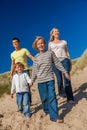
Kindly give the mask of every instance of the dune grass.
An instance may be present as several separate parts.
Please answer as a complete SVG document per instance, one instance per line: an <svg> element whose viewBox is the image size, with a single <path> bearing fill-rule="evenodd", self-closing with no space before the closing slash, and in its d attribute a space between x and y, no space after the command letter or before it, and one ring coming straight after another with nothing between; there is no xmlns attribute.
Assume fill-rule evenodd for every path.
<svg viewBox="0 0 87 130"><path fill-rule="evenodd" d="M9 78L9 73L2 73L4 74L0 74L0 97L6 93L6 94L10 94L11 86L11 82Z"/></svg>
<svg viewBox="0 0 87 130"><path fill-rule="evenodd" d="M76 73L80 70L85 69L83 68L87 67L87 49L86 49L81 57L78 58L74 60L72 60L72 67L71 76ZM11 86L11 82L9 78L9 72L5 72L7 73L0 74L0 97L6 93L6 94L10 94ZM32 72L32 67L30 67L30 76Z"/></svg>
<svg viewBox="0 0 87 130"><path fill-rule="evenodd" d="M72 59L72 64L73 68L72 66L71 76L72 75L78 71L84 69L86 66L87 68L87 50L85 50L83 54L80 58L73 60Z"/></svg>

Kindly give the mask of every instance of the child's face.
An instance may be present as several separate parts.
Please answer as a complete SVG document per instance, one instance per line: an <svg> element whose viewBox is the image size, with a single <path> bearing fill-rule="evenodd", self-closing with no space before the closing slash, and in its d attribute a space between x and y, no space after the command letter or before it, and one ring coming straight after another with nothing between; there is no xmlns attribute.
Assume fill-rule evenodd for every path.
<svg viewBox="0 0 87 130"><path fill-rule="evenodd" d="M44 52L45 50L45 46L46 46L43 40L41 39L39 40L38 40L36 44L37 48L40 52Z"/></svg>
<svg viewBox="0 0 87 130"><path fill-rule="evenodd" d="M17 73L21 73L23 70L23 66L21 66L17 65L15 69L15 70Z"/></svg>

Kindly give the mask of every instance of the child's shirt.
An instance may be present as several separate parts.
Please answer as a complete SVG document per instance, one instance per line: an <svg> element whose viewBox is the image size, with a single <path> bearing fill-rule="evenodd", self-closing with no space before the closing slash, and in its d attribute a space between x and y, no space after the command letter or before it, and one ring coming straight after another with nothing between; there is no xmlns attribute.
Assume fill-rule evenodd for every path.
<svg viewBox="0 0 87 130"><path fill-rule="evenodd" d="M16 90L16 93L27 92L29 92L29 87L28 83L31 83L31 80L27 73L22 73L18 74L16 73L13 77L12 81L11 94L13 94Z"/></svg>
<svg viewBox="0 0 87 130"><path fill-rule="evenodd" d="M32 78L31 79L33 83L37 77L38 83L46 82L52 80L54 80L54 74L52 69L52 65L55 64L58 69L64 73L66 73L66 71L60 62L59 59L58 59L53 51L44 51L46 52L41 53L43 52L37 54L35 57L34 63L33 63Z"/></svg>

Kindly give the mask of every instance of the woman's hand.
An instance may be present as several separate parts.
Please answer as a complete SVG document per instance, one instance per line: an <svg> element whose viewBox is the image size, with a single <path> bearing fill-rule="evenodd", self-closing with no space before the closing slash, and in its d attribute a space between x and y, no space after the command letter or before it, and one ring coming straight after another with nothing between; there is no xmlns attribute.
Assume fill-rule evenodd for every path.
<svg viewBox="0 0 87 130"><path fill-rule="evenodd" d="M65 73L66 78L69 80L71 80L70 77L71 76L67 73Z"/></svg>

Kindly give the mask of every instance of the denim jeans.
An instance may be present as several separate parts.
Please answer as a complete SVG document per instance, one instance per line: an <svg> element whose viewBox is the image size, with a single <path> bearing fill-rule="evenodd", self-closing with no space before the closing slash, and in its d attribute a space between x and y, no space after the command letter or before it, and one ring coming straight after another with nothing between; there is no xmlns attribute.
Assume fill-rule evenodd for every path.
<svg viewBox="0 0 87 130"><path fill-rule="evenodd" d="M29 91L30 95L29 93L30 99L30 103L32 103L32 96L30 87L29 86ZM28 68L27 70L23 70L23 72L28 74L30 78L30 72ZM29 84L28 83L28 85L29 85Z"/></svg>
<svg viewBox="0 0 87 130"><path fill-rule="evenodd" d="M63 73L63 75L62 77L62 72L59 70L54 66L53 65L53 70L57 78L58 85L59 89L59 94L63 93L62 92L62 90L63 86L65 89L66 94L67 98L67 101L72 100L74 100L73 94L72 90L71 81L67 80L67 79ZM62 64L65 69L68 73L69 75L70 73L70 63L69 59L65 58L65 59L61 61ZM64 86L63 85L63 80L64 82ZM54 68L55 68L55 69L54 70Z"/></svg>
<svg viewBox="0 0 87 130"><path fill-rule="evenodd" d="M40 98L42 103L42 107L45 113L50 115L50 120L55 121L59 118L58 113L58 106L56 98L55 89L54 84L54 80L51 80L51 81L40 83L38 83L38 87Z"/></svg>
<svg viewBox="0 0 87 130"><path fill-rule="evenodd" d="M25 116L30 116L30 104L29 93L27 92L23 92L21 93L17 93L16 96L16 101L18 108L18 110L19 112L23 112Z"/></svg>
<svg viewBox="0 0 87 130"><path fill-rule="evenodd" d="M65 93L63 85L63 80L61 71L57 69L55 65L54 64L52 68L56 76L58 88L58 92L60 97L64 97L65 95Z"/></svg>

